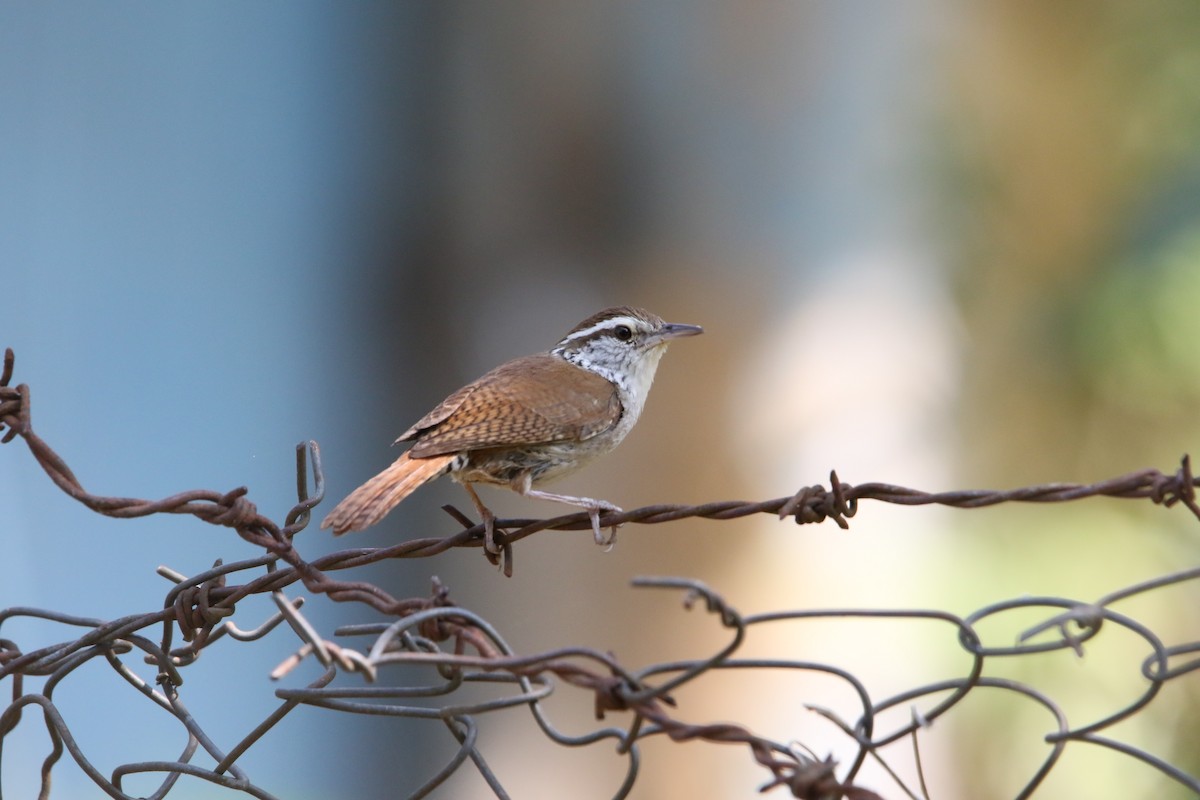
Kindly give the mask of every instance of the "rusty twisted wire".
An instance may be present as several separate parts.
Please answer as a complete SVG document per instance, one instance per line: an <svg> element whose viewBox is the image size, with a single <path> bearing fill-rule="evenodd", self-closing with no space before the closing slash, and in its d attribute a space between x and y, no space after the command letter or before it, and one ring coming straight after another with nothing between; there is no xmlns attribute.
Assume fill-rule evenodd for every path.
<svg viewBox="0 0 1200 800"><path fill-rule="evenodd" d="M1036 703L1053 714L1057 728L1046 735L1048 756L1016 796L1029 797L1049 774L1069 743L1091 743L1136 759L1200 794L1200 780L1160 758L1102 733L1150 704L1165 684L1200 669L1200 641L1165 645L1151 629L1111 606L1161 587L1200 581L1200 568L1184 570L1122 589L1092 602L1050 597L1000 601L964 617L937 610L806 610L742 616L719 595L697 581L681 578L637 578L635 586L684 590L688 607L699 599L731 634L728 644L705 659L663 663L632 672L607 654L578 646L524 657L514 653L494 626L475 612L456 606L436 578L429 597L398 599L370 583L335 579L326 574L392 558L428 557L455 547L480 547L483 529L454 508L446 509L464 528L448 536L410 540L382 548L355 548L305 561L292 543L325 492L318 447L312 441L297 448L297 501L281 526L259 514L243 486L225 493L197 490L154 501L94 495L86 491L64 461L32 429L28 386L11 387L14 355L8 350L0 377L0 443L21 436L45 472L64 492L99 513L120 518L172 512L234 529L242 538L263 548L263 555L186 576L162 567L159 573L173 583L160 609L115 620L86 618L50 610L16 607L0 610L0 629L9 618L32 617L84 630L78 637L25 653L11 640L0 638L0 680L13 680L13 700L0 714L0 749L28 707L40 709L54 747L42 767L43 793L48 795L50 771L65 751L106 794L123 799L122 778L139 772L163 775L155 797L165 796L183 774L261 798L273 797L241 771L237 759L302 703L346 712L440 719L460 746L455 755L411 795L426 796L469 760L499 797L505 790L476 745L477 715L526 706L547 738L572 747L613 739L626 759L625 777L613 797L625 797L632 790L641 761L639 743L651 736L742 745L771 776L762 788L785 787L795 798L879 798L854 782L868 758L881 763L906 795L923 796L894 775L882 752L949 713L972 691L999 690ZM829 618L941 621L971 661L965 677L923 685L887 698L875 699L857 676L832 664L797 660L737 658L742 642L760 626ZM1181 503L1200 519L1189 458L1172 476L1148 469L1091 485L1053 484L1010 490L927 493L887 484L844 484L832 473L830 487L806 486L793 496L755 503L733 501L692 506L657 505L604 516L603 524L658 523L693 517L725 520L763 512L805 523L831 519L843 529L865 499L907 505L936 503L969 509L1004 502L1056 502L1099 496L1149 500L1169 507ZM859 699L858 718L848 722L827 709L811 707L857 745L856 756L845 767L794 744L770 741L737 724L694 724L674 713L671 692L716 670L784 669L825 674L845 682ZM326 671L306 688L277 690L280 706L228 751L216 744L179 698L180 672L222 637L251 642L286 622L302 645L272 676L282 677L308 656L320 660ZM101 658L130 686L185 726L188 744L174 760L125 763L106 777L87 759L53 701L53 689L81 665ZM1140 670L1148 686L1138 698L1097 721L1074 727L1053 698L1023 683L984 675L985 662L1069 648L1077 653L1105 627L1119 627L1141 638L1146 649ZM629 715L630 723L570 736L556 728L540 702L553 691L554 679L591 693L598 720L615 713ZM340 628L327 640L299 612L304 597L289 598L283 591L298 582L311 593L369 605L391 622ZM976 624L999 614L1027 608L1045 609L1049 617L1027 630L1016 645L985 645ZM512 544L542 530L589 530L586 513L541 520L499 520L505 572L512 574ZM231 621L239 600L270 593L279 612L245 632ZM877 733L879 715L891 707L937 696L943 697L894 730ZM436 666L441 684L380 683L382 676ZM500 695L480 702L454 702L454 694L468 682L502 687ZM158 670L157 689L138 677L121 658L135 651ZM330 686L340 672L361 672L369 685ZM217 763L211 770L195 766L192 758L202 749ZM375 637L365 652L345 642L361 635ZM40 693L24 691L25 678L45 677ZM161 625L157 641L142 632ZM444 703L391 702L444 698ZM176 627L185 643L172 647Z"/></svg>

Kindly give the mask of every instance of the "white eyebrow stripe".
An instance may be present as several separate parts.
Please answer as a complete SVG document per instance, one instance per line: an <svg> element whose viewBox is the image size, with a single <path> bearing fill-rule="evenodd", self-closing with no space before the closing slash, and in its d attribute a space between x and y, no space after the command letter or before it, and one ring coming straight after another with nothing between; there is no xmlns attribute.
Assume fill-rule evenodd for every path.
<svg viewBox="0 0 1200 800"><path fill-rule="evenodd" d="M572 332L562 340L564 343L584 338L606 329L614 329L622 324L630 327L636 329L643 321L630 316L618 316L609 318L587 328Z"/></svg>

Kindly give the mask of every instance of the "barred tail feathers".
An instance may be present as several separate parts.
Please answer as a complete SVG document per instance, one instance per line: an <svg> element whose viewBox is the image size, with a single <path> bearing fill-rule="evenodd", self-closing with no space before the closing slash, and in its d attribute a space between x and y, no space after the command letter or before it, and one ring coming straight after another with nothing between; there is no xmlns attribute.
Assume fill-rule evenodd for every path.
<svg viewBox="0 0 1200 800"><path fill-rule="evenodd" d="M362 530L378 522L393 508L423 484L440 476L449 470L454 455L444 455L422 458L411 458L407 451L388 467L354 491L337 505L325 518L321 524L322 529L332 527L335 536L354 531Z"/></svg>

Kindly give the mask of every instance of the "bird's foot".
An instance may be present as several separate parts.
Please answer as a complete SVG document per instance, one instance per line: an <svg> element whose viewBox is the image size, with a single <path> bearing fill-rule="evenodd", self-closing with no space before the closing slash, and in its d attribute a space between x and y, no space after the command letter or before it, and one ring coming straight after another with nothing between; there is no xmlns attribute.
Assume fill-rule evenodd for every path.
<svg viewBox="0 0 1200 800"><path fill-rule="evenodd" d="M606 501L590 500L591 504L587 508L593 531L594 540L597 545L603 547L605 552L611 551L615 545L619 526L615 524L609 527L609 534L606 538L602 535L599 520L601 511L617 513L621 513L623 509Z"/></svg>
<svg viewBox="0 0 1200 800"><path fill-rule="evenodd" d="M490 560L496 563L495 557L502 553L502 547L496 543L496 517L491 511L480 499L470 483L463 484L481 518L484 526L484 548Z"/></svg>
<svg viewBox="0 0 1200 800"><path fill-rule="evenodd" d="M589 498L556 494L527 488L522 489L521 493L528 497L561 503L585 509L589 516L596 544L605 548L606 552L611 550L615 544L618 525L610 525L610 536L604 537L601 532L600 519L601 512L621 513L623 509L607 501Z"/></svg>
<svg viewBox="0 0 1200 800"><path fill-rule="evenodd" d="M501 553L501 548L496 542L496 528L495 524L497 517L486 507L481 505L479 509L484 526L484 547L486 552L494 556Z"/></svg>

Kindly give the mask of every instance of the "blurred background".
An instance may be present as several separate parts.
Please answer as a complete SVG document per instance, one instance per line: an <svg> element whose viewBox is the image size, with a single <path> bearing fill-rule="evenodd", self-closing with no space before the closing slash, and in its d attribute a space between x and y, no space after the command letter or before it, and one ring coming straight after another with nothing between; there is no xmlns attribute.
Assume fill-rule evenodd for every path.
<svg viewBox="0 0 1200 800"><path fill-rule="evenodd" d="M558 486L623 505L780 497L829 476L937 490L1094 481L1151 465L1169 472L1196 443L1200 372L1200 6L1188 0L951 3L941 0L720 4L564 3L526 0L510 3L4 4L0 19L0 343L17 351L16 381L32 385L34 425L93 493L149 497L246 485L261 511L279 520L294 501L293 445L311 437L322 445L332 504L396 456L390 441L450 391L507 358L547 348L575 323L607 304L632 303L708 332L672 346L641 424L617 452ZM1046 595L1084 599L1197 563L1197 522L1182 511L1100 499L1077 505L963 511L862 506L850 532L763 519L628 527L607 555L584 533L543 533L517 546L515 577L507 580L473 550L360 571L398 596L424 596L435 573L459 603L480 611L524 654L575 644L613 651L628 666L707 655L726 641L715 620L669 593L629 588L635 574L701 578L744 613L803 608L940 608L960 615L1011 596ZM0 602L110 619L156 608L170 585L153 573L161 563L188 575L255 552L231 532L180 519L106 520L69 501L16 443L0 451ZM442 726L299 709L241 759L255 783L286 798L404 796L455 749ZM1046 758L1050 715L1018 697L980 692L921 736L931 797L1011 798ZM836 663L862 676L876 697L966 672L967 661L944 626L792 622L757 632L744 653ZM677 694L682 720L740 722L767 736L847 759L847 738L804 706L820 704L854 720L856 707L844 682L784 673L715 676ZM120 762L175 759L182 735L99 663L65 680L54 696L82 749L105 774ZM607 746L566 751L546 742L526 713L485 719L479 746L515 798L611 797L625 765ZM223 642L187 671L183 699L217 743L230 747L277 705L268 672L297 647L282 630L257 643ZM1075 725L1104 716L1139 695L1145 645L1120 634L1079 658L1067 651L988 667L1053 694ZM743 748L649 743L634 797L750 797L766 777ZM1072 744L1041 790L1048 797L1187 797L1190 793L1133 758ZM1113 734L1197 774L1197 686L1180 680ZM455 531L440 504L470 505L447 481L424 489L350 547ZM2 788L13 797L32 797L50 741L31 710L3 747ZM1126 606L1167 642L1196 639L1196 586L1182 585ZM564 729L591 727L591 697L561 686L549 708ZM305 611L320 630L377 618L362 607L316 600ZM0 630L27 650L70 637L62 629L17 619ZM97 796L98 790L71 762L54 769L55 797ZM562 509L491 491L485 497L499 514L554 515ZM437 797L491 796L468 766ZM269 603L245 602L234 619L246 629L271 613ZM306 556L335 549L315 525L298 540ZM859 779L888 798L902 795L877 767ZM212 786L185 778L171 797L213 797ZM311 662L281 683L300 687L320 672ZM999 632L1004 645L1035 615ZM891 763L911 783L911 756Z"/></svg>

